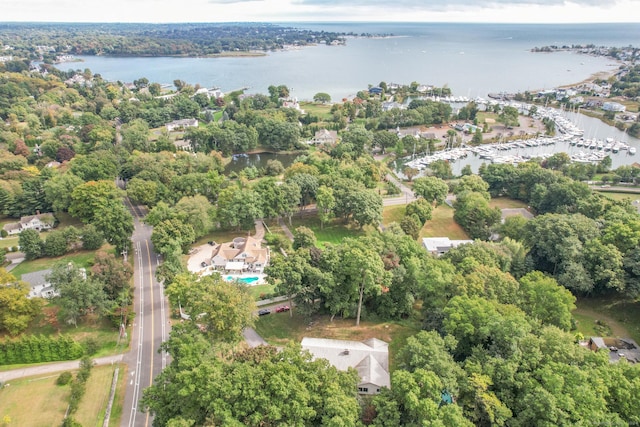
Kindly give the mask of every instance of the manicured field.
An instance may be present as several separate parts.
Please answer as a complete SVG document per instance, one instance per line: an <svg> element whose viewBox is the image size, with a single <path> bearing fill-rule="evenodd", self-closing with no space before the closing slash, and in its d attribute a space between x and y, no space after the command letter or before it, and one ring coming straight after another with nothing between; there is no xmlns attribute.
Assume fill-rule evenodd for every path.
<svg viewBox="0 0 640 427"><path fill-rule="evenodd" d="M267 295L273 293L275 289L275 285L264 284L266 285L261 285L251 286L247 287L250 294L256 301L260 300L260 296L264 294L265 295Z"/></svg>
<svg viewBox="0 0 640 427"><path fill-rule="evenodd" d="M640 200L640 194L638 193L634 193L612 192L605 192L603 191L599 193L606 198L616 201L618 201L628 199L629 201Z"/></svg>
<svg viewBox="0 0 640 427"><path fill-rule="evenodd" d="M12 420L6 425L25 427L48 427L61 425L68 405L69 386L57 386L55 382L59 373L37 377L27 378L9 381L8 385L0 390L0 423L5 416ZM74 417L83 426L101 426L104 413L108 400L113 372L113 366L93 367L87 386L86 392ZM119 425L119 422L115 422L121 412L121 403L118 410L114 405L116 418L112 417L111 426Z"/></svg>
<svg viewBox="0 0 640 427"><path fill-rule="evenodd" d="M448 237L452 239L467 239L469 238L466 233L453 219L454 209L446 205L442 205L433 210L432 219L426 222L420 233L420 237Z"/></svg>
<svg viewBox="0 0 640 427"><path fill-rule="evenodd" d="M304 102L300 102L300 106L306 113L311 115L318 116L321 120L325 121L329 121L332 117L331 112L330 113L332 106L329 104L323 104Z"/></svg>
<svg viewBox="0 0 640 427"><path fill-rule="evenodd" d="M81 251L73 254L68 254L61 257L51 258L41 258L29 261L24 261L14 268L11 272L16 278L21 279L22 274L29 273L50 268L57 262L63 260L67 262L72 262L78 266L88 268L94 260L95 252L91 251Z"/></svg>
<svg viewBox="0 0 640 427"><path fill-rule="evenodd" d="M396 205L394 206L390 206L384 207L383 212L383 224L386 226L394 222L399 224L404 217L405 213L405 205Z"/></svg>
<svg viewBox="0 0 640 427"><path fill-rule="evenodd" d="M526 208L527 204L521 201L504 197L499 197L497 198L492 198L489 203L490 207L494 208L497 207L501 209L525 208Z"/></svg>
<svg viewBox="0 0 640 427"><path fill-rule="evenodd" d="M349 237L354 237L366 234L367 227L363 230L356 227L356 226L345 224L341 219L334 219L332 222L325 224L321 230L319 218L315 217L292 218L293 227L289 227L292 232L295 233L295 228L302 226L308 227L314 231L319 246L326 242L326 243L337 244L341 243L344 238Z"/></svg>
<svg viewBox="0 0 640 427"><path fill-rule="evenodd" d="M88 427L92 426L101 427L103 423L106 408L108 403L109 395L113 377L114 367L107 366L95 367L91 370L91 375L86 385L86 390L85 395L81 401L77 411L74 417L83 427ZM119 381L123 378L125 371L121 369L119 373ZM110 425L117 425L111 418Z"/></svg>

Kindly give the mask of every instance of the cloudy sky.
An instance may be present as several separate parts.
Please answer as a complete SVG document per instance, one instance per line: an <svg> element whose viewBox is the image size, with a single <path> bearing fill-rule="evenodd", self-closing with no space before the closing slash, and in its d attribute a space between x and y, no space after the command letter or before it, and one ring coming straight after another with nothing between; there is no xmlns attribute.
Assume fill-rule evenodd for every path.
<svg viewBox="0 0 640 427"><path fill-rule="evenodd" d="M231 22L250 21L271 22L294 21L394 21L423 22L488 22L543 23L640 22L640 0L408 0L200 0L0 0L0 21L115 22Z"/></svg>

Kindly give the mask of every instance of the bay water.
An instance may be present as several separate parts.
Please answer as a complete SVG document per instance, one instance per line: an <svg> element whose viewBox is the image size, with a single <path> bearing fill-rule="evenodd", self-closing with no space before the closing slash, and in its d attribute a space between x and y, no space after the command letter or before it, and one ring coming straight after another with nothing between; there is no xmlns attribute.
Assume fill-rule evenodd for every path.
<svg viewBox="0 0 640 427"><path fill-rule="evenodd" d="M531 48L551 45L594 44L598 46L640 46L640 24L565 24L543 25L503 24L371 23L287 23L283 25L316 30L393 35L389 37L367 37L349 38L344 46L317 45L272 52L256 57L188 58L162 57L122 57L82 56L83 63L64 63L57 66L63 70L88 68L108 80L128 82L144 77L153 82L169 84L178 79L205 87L218 87L224 92L246 87L249 93L266 93L269 85L287 85L299 100L311 100L316 92L326 92L337 102L379 82L406 84L413 82L451 88L456 96L483 97L492 92L510 92L547 89L584 80L596 72L616 70L620 64L609 58L583 55L572 52L534 53Z"/></svg>

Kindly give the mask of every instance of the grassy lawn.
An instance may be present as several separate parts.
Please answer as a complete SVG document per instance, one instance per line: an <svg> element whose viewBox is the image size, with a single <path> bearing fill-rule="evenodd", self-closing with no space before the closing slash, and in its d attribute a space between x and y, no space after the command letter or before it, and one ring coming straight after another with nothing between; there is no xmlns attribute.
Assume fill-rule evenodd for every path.
<svg viewBox="0 0 640 427"><path fill-rule="evenodd" d="M77 411L73 417L83 426L88 427L93 426L100 427L102 426L107 405L113 377L114 367L110 366L102 366L100 367L94 367L91 372L91 375L86 385L86 391L84 396L80 403ZM125 371L121 369L118 380L121 381ZM110 419L110 425L116 425L113 415ZM114 401L114 406L117 401L117 395Z"/></svg>
<svg viewBox="0 0 640 427"><path fill-rule="evenodd" d="M300 107L305 110L306 113L311 115L318 116L320 120L327 121L331 120L332 116L330 112L332 106L329 104L322 104L306 102L300 102Z"/></svg>
<svg viewBox="0 0 640 427"><path fill-rule="evenodd" d="M29 261L24 261L15 267L11 272L16 278L21 279L22 274L29 273L50 268L57 262L62 260L75 263L81 267L89 268L93 261L96 253L92 251L80 251L73 254L68 254L60 257L52 258L41 258Z"/></svg>
<svg viewBox="0 0 640 427"><path fill-rule="evenodd" d="M640 199L640 194L638 193L632 193L614 192L605 191L598 193L607 198L615 201L619 201L627 199L630 201Z"/></svg>
<svg viewBox="0 0 640 427"><path fill-rule="evenodd" d="M433 210L432 219L426 222L420 233L420 238L425 237L448 237L452 239L467 239L469 238L465 231L453 220L454 209L446 205L442 205Z"/></svg>
<svg viewBox="0 0 640 427"><path fill-rule="evenodd" d="M295 233L295 229L300 226L304 226L313 230L316 236L318 245L321 246L323 243L340 244L345 237L356 237L366 234L367 227L363 230L360 229L353 225L345 224L341 219L334 219L332 222L325 224L323 229L321 229L319 219L315 216L311 217L296 217L292 219L293 226L288 228Z"/></svg>
<svg viewBox="0 0 640 427"><path fill-rule="evenodd" d="M260 300L260 296L263 294L267 295L273 293L275 289L274 285L265 284L263 285L259 285L247 287L250 294L256 301Z"/></svg>
<svg viewBox="0 0 640 427"><path fill-rule="evenodd" d="M12 421L7 425L26 427L40 427L61 425L68 405L68 399L70 390L69 386L58 386L54 384L59 374L50 374L45 376L19 379L10 381L11 386L0 389L0 417L8 416ZM101 418L104 414L109 395L113 370L111 366L93 367L87 386L86 393L81 401L75 417L82 426L102 426ZM111 419L118 420L122 410L121 403L117 409L118 395L116 395L116 402L113 410L118 409ZM120 423L111 421L110 425L116 426ZM121 371L121 378L125 375Z"/></svg>
<svg viewBox="0 0 640 427"><path fill-rule="evenodd" d="M383 212L383 224L386 226L393 222L400 223L404 217L405 213L405 205L397 205L395 206L390 206L384 207Z"/></svg>
<svg viewBox="0 0 640 427"><path fill-rule="evenodd" d="M229 242L238 237L243 237L247 235L247 230L241 230L237 231L229 230L215 230L198 239L192 246L194 247L199 246L205 244L210 241L213 241L217 243ZM251 235L255 234L255 228L252 228L250 231Z"/></svg>
<svg viewBox="0 0 640 427"><path fill-rule="evenodd" d="M371 338L377 338L390 343L391 371L394 367L394 357L397 351L406 343L406 339L420 330L419 325L410 321L388 322L361 321L360 326L355 327L355 319L346 319L336 318L330 323L330 316L326 315L314 317L311 323L300 316L295 315L290 317L289 312L261 316L256 323L256 331L271 344L278 346L284 345L290 341L299 342L305 337L310 337L361 341Z"/></svg>
<svg viewBox="0 0 640 427"><path fill-rule="evenodd" d="M58 307L52 304L50 304L42 308L41 312L34 320L25 333L29 335L38 335L51 336L64 335L69 337L82 344L91 339L95 341L97 346L97 352L90 356L94 358L117 354L128 351L129 341L125 339L118 341L119 331L106 319L84 319L79 323L77 327L63 323L58 322L57 315ZM38 364L21 364L19 365L4 365L0 366L0 370L8 370L15 369L27 366L35 366ZM6 338L0 334L0 339Z"/></svg>
<svg viewBox="0 0 640 427"><path fill-rule="evenodd" d="M69 387L61 387L54 384L58 375L54 374L38 378L27 378L10 381L11 386L0 389L0 417L8 416L11 421L8 425L27 427L32 427L58 426L62 423L66 409L68 405Z"/></svg>
<svg viewBox="0 0 640 427"><path fill-rule="evenodd" d="M500 197L496 198L492 198L489 203L490 207L494 208L497 207L501 209L523 208L527 208L527 204L521 201L504 197Z"/></svg>
<svg viewBox="0 0 640 427"><path fill-rule="evenodd" d="M19 239L20 238L16 235L12 236L9 236L5 238L0 239L0 248L4 248L17 247L18 245Z"/></svg>
<svg viewBox="0 0 640 427"><path fill-rule="evenodd" d="M58 219L59 223L55 229L60 229L64 228L68 226L73 226L81 229L84 225L79 219L71 217L68 213L61 212L56 214L56 218Z"/></svg>
<svg viewBox="0 0 640 427"><path fill-rule="evenodd" d="M573 313L579 323L579 331L583 333L586 337L595 333L599 335L608 328L613 336L622 338L629 337L633 339L637 342L640 342L640 303L617 296L600 296L602 297L582 298L576 302L577 309ZM601 325L596 324L597 319Z"/></svg>

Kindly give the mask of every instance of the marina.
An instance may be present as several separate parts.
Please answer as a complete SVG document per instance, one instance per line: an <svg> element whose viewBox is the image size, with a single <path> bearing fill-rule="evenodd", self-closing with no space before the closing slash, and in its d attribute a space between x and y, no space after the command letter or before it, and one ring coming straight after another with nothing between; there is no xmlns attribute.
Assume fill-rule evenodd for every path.
<svg viewBox="0 0 640 427"><path fill-rule="evenodd" d="M551 108L539 107L535 114L537 119L551 119L555 124L556 136L537 135L476 146L464 145L447 149L430 154L407 159L403 162L402 167L411 167L420 171L426 170L431 163L439 160L448 162L456 166L452 168L456 173L469 163L475 171L483 163L516 164L534 159L546 159L556 153L563 152L568 154L572 162L597 164L609 155L614 160L613 167L623 164L633 163L637 149L634 145L613 137L586 136L584 130L575 124L576 117L566 118L567 112ZM531 106L520 104L516 107L522 112L528 112Z"/></svg>

